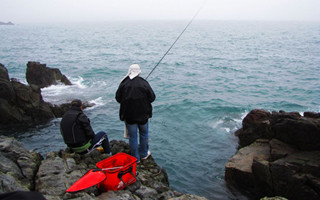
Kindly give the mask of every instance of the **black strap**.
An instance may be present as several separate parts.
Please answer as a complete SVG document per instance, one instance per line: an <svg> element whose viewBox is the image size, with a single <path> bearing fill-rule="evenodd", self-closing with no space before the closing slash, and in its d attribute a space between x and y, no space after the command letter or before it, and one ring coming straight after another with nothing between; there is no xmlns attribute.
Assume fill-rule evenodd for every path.
<svg viewBox="0 0 320 200"><path fill-rule="evenodd" d="M123 171L121 171L118 173L118 177L124 184L126 189L127 187L128 189L128 185L123 181L122 176L123 176L128 173L130 173L140 185L141 185L137 178L136 177L133 173L132 168L133 170L133 166L130 166L129 168ZM129 189L132 193L134 191L132 191Z"/></svg>

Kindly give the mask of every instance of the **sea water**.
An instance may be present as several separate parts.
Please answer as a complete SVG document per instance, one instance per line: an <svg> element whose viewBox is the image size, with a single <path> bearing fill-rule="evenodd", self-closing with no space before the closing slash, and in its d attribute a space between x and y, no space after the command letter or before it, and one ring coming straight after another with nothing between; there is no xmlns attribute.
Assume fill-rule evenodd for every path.
<svg viewBox="0 0 320 200"><path fill-rule="evenodd" d="M320 22L275 22L243 21L200 21L195 20L148 79L157 97L153 105L153 116L150 122L150 149L155 160L169 175L170 186L179 191L203 196L209 199L236 199L243 198L227 189L224 179L225 165L237 150L237 139L233 133L241 127L242 120L251 109L264 109L270 111L296 111L301 113L305 111L320 112ZM188 21L112 21L114 22L59 24L18 24L14 26L0 26L0 62L6 66L9 72L10 78L16 78L25 83L26 62L37 61L53 68L58 68L73 82L72 86L57 85L42 89L42 94L45 101L57 104L70 102L74 97L94 103L96 106L83 110L91 120L93 128L96 132L103 130L107 132L110 140L124 140L123 135L124 124L119 119L118 114L119 106L114 97L119 84L131 64L136 63L140 65L142 70L141 77L146 77L175 40L186 25ZM0 131L4 134L13 135L29 149L33 149L44 155L48 152L65 148L59 129L60 119L55 119L47 124L11 132Z"/></svg>

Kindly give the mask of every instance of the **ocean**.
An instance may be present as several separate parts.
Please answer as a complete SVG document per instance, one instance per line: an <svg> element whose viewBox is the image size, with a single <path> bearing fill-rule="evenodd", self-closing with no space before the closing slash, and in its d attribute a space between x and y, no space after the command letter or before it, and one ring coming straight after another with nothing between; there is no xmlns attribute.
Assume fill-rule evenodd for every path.
<svg viewBox="0 0 320 200"><path fill-rule="evenodd" d="M203 196L209 199L247 199L227 188L224 179L225 165L236 152L238 145L234 132L241 127L242 120L251 109L264 109L270 111L296 111L302 113L306 111L320 112L320 22L228 21L209 21L195 20L148 79L157 97L153 105L153 116L150 122L149 144L152 155L158 164L167 171L171 187L178 191ZM189 22L185 21L111 21L92 23L28 24L19 24L12 26L0 26L0 62L8 69L10 78L16 78L25 84L26 62L35 60L52 68L59 68L72 82L73 86L57 85L42 89L42 95L45 101L57 104L69 102L74 98L95 103L96 106L83 110L90 119L95 132L102 130L107 132L110 140L127 140L123 138L124 123L119 120L119 105L115 99L115 93L121 80L132 63L138 63L142 70L141 77L146 77ZM65 148L59 129L60 119L54 119L48 123L27 129L1 133L14 136L23 143L26 148L35 150L45 156L47 152L60 150Z"/></svg>

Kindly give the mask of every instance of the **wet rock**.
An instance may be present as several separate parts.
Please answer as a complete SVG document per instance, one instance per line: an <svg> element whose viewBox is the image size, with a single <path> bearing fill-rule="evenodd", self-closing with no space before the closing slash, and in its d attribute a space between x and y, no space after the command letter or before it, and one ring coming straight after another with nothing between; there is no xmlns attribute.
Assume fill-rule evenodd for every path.
<svg viewBox="0 0 320 200"><path fill-rule="evenodd" d="M9 80L8 70L0 63L0 128L4 129L9 128L13 126L19 125L26 126L33 126L39 124L48 122L54 118L62 117L65 112L70 108L70 103L59 105L53 105L50 103L44 101L42 97L40 88L41 86L30 83L30 85L26 85L22 83L15 79ZM30 69L36 70L36 68L43 65L38 63L29 62ZM83 108L91 107L95 105L94 104L87 102L83 102ZM55 75L49 75L55 77L59 77L55 73L59 74L57 70L53 70ZM47 73L47 70L51 71L45 68L41 73ZM35 76L35 74L31 75L28 76Z"/></svg>
<svg viewBox="0 0 320 200"><path fill-rule="evenodd" d="M27 82L31 85L36 85L41 88L47 87L51 85L56 85L54 84L62 83L66 85L72 85L72 84L65 75L63 75L59 69L55 68L50 68L45 65L47 64L41 64L38 62L33 62L29 61L27 64L26 78Z"/></svg>
<svg viewBox="0 0 320 200"><path fill-rule="evenodd" d="M0 127L4 127L17 124L24 125L38 123L42 123L52 119L55 117L51 109L51 104L43 101L41 94L40 88L34 85L28 86L21 83L15 79L11 79L9 82L9 77L7 69L2 65L0 65L0 70L1 74L0 83Z"/></svg>
<svg viewBox="0 0 320 200"><path fill-rule="evenodd" d="M254 190L256 185L254 179L255 178L252 170L252 166L254 159L259 160L270 160L270 146L267 139L260 139L248 146L240 149L229 161L226 165L225 170L225 179L229 184L231 183L237 185L241 183L240 187L246 190Z"/></svg>

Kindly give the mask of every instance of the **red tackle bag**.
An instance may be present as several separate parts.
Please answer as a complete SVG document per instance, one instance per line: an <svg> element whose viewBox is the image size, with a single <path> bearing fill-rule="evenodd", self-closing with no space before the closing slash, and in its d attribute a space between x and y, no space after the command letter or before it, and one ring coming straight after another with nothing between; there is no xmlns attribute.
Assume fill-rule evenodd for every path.
<svg viewBox="0 0 320 200"><path fill-rule="evenodd" d="M115 155L108 158L97 163L96 166L100 169L105 173L107 178L103 181L98 184L98 187L104 191L111 190L120 190L133 183L136 181L136 169L137 159L134 157L125 153L119 153Z"/></svg>
<svg viewBox="0 0 320 200"><path fill-rule="evenodd" d="M134 157L125 153L119 153L95 164L99 169L91 169L68 189L67 188L66 192L76 192L93 186L98 184L98 188L104 191L113 190L120 190L135 182L136 182L136 169L137 159Z"/></svg>

